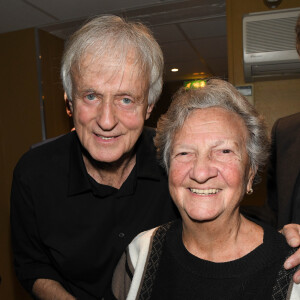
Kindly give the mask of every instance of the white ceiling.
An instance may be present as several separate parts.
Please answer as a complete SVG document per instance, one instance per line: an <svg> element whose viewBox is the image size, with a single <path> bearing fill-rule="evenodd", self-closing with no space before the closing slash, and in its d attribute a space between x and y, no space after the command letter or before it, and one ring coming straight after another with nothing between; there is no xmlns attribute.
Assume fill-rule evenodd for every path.
<svg viewBox="0 0 300 300"><path fill-rule="evenodd" d="M65 39L89 17L99 14L105 14L110 13L120 15L130 19L138 20L148 25L153 32L163 50L165 59L165 81L199 78L194 74L204 72L227 79L227 50L226 27L226 8L225 0L104 0L0 0L0 33L18 30L33 27L38 27L64 39ZM180 71L174 74L169 70L176 66Z"/></svg>

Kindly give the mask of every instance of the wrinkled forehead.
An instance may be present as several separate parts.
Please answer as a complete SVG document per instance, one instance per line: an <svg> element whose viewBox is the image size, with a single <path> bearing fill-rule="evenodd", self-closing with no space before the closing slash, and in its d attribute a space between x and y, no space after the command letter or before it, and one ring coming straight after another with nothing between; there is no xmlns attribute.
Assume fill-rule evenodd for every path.
<svg viewBox="0 0 300 300"><path fill-rule="evenodd" d="M149 68L143 60L135 49L131 48L127 48L123 49L118 52L112 49L108 49L101 51L96 51L93 47L89 47L85 52L79 59L72 67L72 77L76 76L77 77L84 76L85 71L91 73L91 72L99 74L102 73L109 74L112 78L117 75L124 74L125 69L130 71L126 73L127 76L138 77L142 78L148 82L149 80Z"/></svg>
<svg viewBox="0 0 300 300"><path fill-rule="evenodd" d="M221 107L216 106L214 107L202 108L189 111L186 117L178 127L173 137L173 145L179 137L184 137L188 133L200 134L208 136L216 136L234 140L238 141L242 144L246 145L246 143L249 137L249 133L246 125L242 117L235 112L226 109Z"/></svg>

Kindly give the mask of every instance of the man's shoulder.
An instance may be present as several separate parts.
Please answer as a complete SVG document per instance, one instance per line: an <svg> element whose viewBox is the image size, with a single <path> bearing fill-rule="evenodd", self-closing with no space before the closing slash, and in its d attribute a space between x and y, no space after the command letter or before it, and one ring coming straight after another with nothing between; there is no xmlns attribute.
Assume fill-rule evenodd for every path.
<svg viewBox="0 0 300 300"><path fill-rule="evenodd" d="M57 140L61 141L60 140L60 138L68 136L65 134L64 134L50 138L47 139L37 143L33 144L30 148L31 149L37 148L37 147L45 145Z"/></svg>
<svg viewBox="0 0 300 300"><path fill-rule="evenodd" d="M45 168L46 169L52 167L55 162L66 160L69 155L69 150L71 145L75 138L75 133L70 133L53 138L49 139L39 143L32 145L30 149L24 154L22 156L16 165L15 172L22 170L23 173L25 170L32 171L36 168L40 169Z"/></svg>

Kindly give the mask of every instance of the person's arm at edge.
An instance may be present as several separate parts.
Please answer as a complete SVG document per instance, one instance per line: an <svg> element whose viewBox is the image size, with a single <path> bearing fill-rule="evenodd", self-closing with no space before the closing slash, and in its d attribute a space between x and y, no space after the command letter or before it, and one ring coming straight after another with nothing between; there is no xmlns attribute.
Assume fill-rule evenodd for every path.
<svg viewBox="0 0 300 300"><path fill-rule="evenodd" d="M285 225L281 231L281 232L285 237L287 241L288 244L292 247L299 247L300 245L300 225L296 224L287 224L289 225ZM296 252L285 261L284 265L285 269L290 269L300 265L300 247ZM293 276L293 281L298 284L300 283L300 270L298 270Z"/></svg>
<svg viewBox="0 0 300 300"><path fill-rule="evenodd" d="M69 292L67 292L59 282L53 280L47 279L37 279L34 283L33 285L32 292L39 300L76 300L76 298L72 296Z"/></svg>

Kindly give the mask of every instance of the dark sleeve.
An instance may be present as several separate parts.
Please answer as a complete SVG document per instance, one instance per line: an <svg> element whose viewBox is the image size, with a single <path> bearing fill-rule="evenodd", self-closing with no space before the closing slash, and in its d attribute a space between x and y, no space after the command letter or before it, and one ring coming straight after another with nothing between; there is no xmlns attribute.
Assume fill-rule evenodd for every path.
<svg viewBox="0 0 300 300"><path fill-rule="evenodd" d="M55 280L61 282L62 280L59 274L53 267L46 252L45 246L42 242L39 235L39 229L37 223L36 212L33 199L34 189L28 183L27 179L17 167L13 176L11 196L11 226L12 246L13 250L15 271L18 278L25 289L30 293L32 293L32 287L36 279L42 278Z"/></svg>

